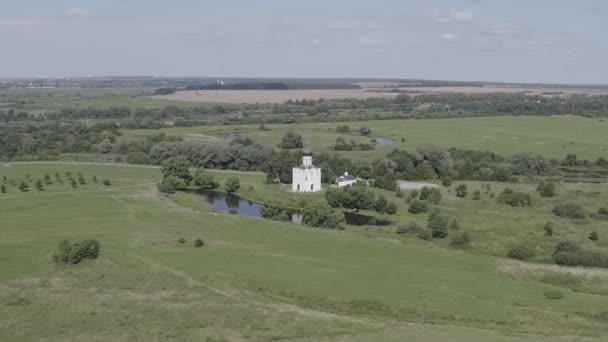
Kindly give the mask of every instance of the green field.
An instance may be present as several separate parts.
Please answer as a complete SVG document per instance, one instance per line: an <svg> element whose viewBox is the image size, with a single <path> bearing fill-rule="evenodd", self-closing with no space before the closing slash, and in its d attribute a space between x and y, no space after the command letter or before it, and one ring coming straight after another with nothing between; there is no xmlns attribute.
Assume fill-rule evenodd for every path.
<svg viewBox="0 0 608 342"><path fill-rule="evenodd" d="M498 117L410 120L390 120L368 121L349 123L350 129L356 131L363 126L371 128L372 134L368 137L363 137L357 134L338 134L335 128L343 123L315 123L284 125L268 125L271 131L259 131L256 126L248 125L222 126L209 126L163 129L167 134L182 136L186 140L210 144L228 143L215 136L227 132L235 132L244 137L249 137L257 142L277 145L285 131L292 130L304 136L314 151L329 151L333 149L336 139L341 136L347 141L354 140L358 143L362 142L369 143L372 137L382 137L394 140L395 144L389 147L378 147L376 151L366 152L339 152L353 158L370 160L381 157L393 148L413 150L420 144L432 143L446 147L455 147L466 149L486 150L508 157L518 152L529 152L543 155L547 157L563 159L567 154L576 154L579 158L596 159L601 156L608 157L608 142L605 135L608 130L608 122L602 120L570 116L551 116L547 117L535 116L506 116ZM123 130L123 134L128 138L144 136L159 131L155 130Z"/></svg>
<svg viewBox="0 0 608 342"><path fill-rule="evenodd" d="M515 262L486 255L499 254L510 239L525 239L545 250L556 241L543 242L538 224L548 218L552 200L535 200L534 210L523 208L509 210L484 197L480 202L457 198L445 190L442 208L455 213L468 209L460 217L462 230L473 234L473 248L469 251L454 250L440 243L399 237L388 229L348 227L345 231L323 230L290 224L213 212L209 205L195 196L181 193L167 197L155 192L160 170L152 167L35 163L0 167L0 175L19 182L31 175L30 187L45 174L82 173L88 182L75 191L54 182L38 195L35 190L23 194L13 187L0 198L0 341L134 341L198 340L215 341L275 340L298 341L404 341L599 341L605 339L608 292L604 287L608 274L601 270L571 270L548 265ZM50 257L60 240L98 239L102 245L102 257L73 266L54 265ZM253 199L282 195L280 187L263 185L264 175L209 171L220 181L236 174L245 185L239 193ZM558 186L559 198L574 199L594 208L608 198L607 188ZM566 237L583 241L589 227L603 228L587 220L580 225L553 219L558 223L556 240ZM402 201L396 219L401 222L425 218L404 213ZM562 300L547 300L543 293L557 289L566 295ZM90 178L111 179L112 185L101 190ZM205 247L195 249L191 244L196 237L205 239ZM580 280L576 285L558 281L563 278ZM496 183L491 186L496 193L505 185ZM470 189L481 185L469 182ZM176 242L185 237L186 244Z"/></svg>

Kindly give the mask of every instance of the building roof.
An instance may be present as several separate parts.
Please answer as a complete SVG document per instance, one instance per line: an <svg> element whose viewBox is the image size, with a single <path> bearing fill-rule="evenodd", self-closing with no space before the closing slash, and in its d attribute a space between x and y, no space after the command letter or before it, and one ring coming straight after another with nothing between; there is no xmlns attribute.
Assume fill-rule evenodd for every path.
<svg viewBox="0 0 608 342"><path fill-rule="evenodd" d="M357 180L357 177L350 175L341 175L343 176L339 176L336 180L337 182L352 181Z"/></svg>
<svg viewBox="0 0 608 342"><path fill-rule="evenodd" d="M303 156L312 156L313 154L311 150L309 149L305 149L303 152Z"/></svg>

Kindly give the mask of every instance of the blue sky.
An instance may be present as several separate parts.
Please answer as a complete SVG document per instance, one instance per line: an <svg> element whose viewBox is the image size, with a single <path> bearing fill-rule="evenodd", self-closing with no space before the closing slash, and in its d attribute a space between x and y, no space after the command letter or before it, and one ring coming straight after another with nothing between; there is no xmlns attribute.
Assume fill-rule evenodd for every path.
<svg viewBox="0 0 608 342"><path fill-rule="evenodd" d="M48 77L126 75L268 77L372 77L525 82L608 84L608 1L590 0L584 1L542 0L530 1L456 0L450 1L378 0L374 1L318 0L297 1L285 0L225 0L219 1L169 0L90 0L86 1L44 0L0 0L0 77Z"/></svg>

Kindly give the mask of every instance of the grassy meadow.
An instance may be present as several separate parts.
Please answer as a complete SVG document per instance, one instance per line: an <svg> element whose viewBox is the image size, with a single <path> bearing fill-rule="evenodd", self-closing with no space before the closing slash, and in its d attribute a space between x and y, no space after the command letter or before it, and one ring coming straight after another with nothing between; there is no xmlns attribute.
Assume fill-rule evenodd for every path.
<svg viewBox="0 0 608 342"><path fill-rule="evenodd" d="M282 125L268 125L271 131L260 131L256 125L206 126L161 129L165 133L182 137L186 140L209 144L228 144L225 140L217 137L223 133L234 132L243 137L248 137L257 142L277 145L285 132L292 130L308 138L311 147L315 152L332 151L338 137L343 137L347 142L353 140L358 143L370 143L371 138L380 137L391 139L396 144L385 147L377 147L375 151L343 152L338 153L354 158L369 160L382 157L386 152L394 148L413 150L420 144L433 143L447 148L454 147L465 149L487 150L508 157L516 153L525 151L550 157L562 159L568 154L575 154L581 159L596 159L601 156L608 157L608 144L605 137L608 126L608 121L572 116L506 116L498 117L410 120L384 120L355 122L347 123L353 132L352 134L336 133L336 127L344 123L313 123ZM139 138L159 130L122 130L125 139ZM364 125L373 131L368 138L358 134L358 129Z"/></svg>
<svg viewBox="0 0 608 342"><path fill-rule="evenodd" d="M461 222L460 231L470 232L474 240L471 251L449 249L446 241L430 242L395 235L394 228L350 227L343 231L326 230L216 212L203 199L185 193L163 196L155 190L160 174L158 168L116 165L65 163L15 163L0 168L0 175L11 180L33 182L48 173L54 182L38 195L34 189L23 194L11 186L0 198L0 341L52 341L79 340L99 341L170 340L239 341L367 341L371 340L462 341L601 341L606 335L607 292L599 288L608 277L604 270L567 269L550 265L521 263L494 257L513 239L523 239L548 249L555 241L544 242L539 224L550 218L556 222L556 240L566 237L583 241L589 228L601 229L596 222L573 223L554 219L549 212L553 200L534 199L534 210L501 206L483 195L480 201L458 198L444 188L441 208L455 214ZM89 238L98 239L102 246L101 258L76 265L56 265L50 259L60 240L74 241ZM289 200L296 200L297 194L287 195L279 186L263 184L263 174L209 171L220 181L236 174L242 181L241 195L256 200L280 195ZM557 200L572 199L594 208L608 198L608 189L559 185ZM392 219L398 222L425 221L427 214L406 214L404 199L399 199L399 212ZM67 188L65 173L83 174L87 183L75 190ZM565 294L562 300L546 299L545 293L557 290ZM111 179L112 185L102 189L90 179ZM197 238L205 239L205 247L195 248L192 242ZM64 179L64 186L54 180L55 171ZM482 183L468 183L470 193ZM490 184L497 193L505 184ZM318 201L321 193L303 198ZM608 231L600 231L600 246ZM534 185L517 185L530 190Z"/></svg>

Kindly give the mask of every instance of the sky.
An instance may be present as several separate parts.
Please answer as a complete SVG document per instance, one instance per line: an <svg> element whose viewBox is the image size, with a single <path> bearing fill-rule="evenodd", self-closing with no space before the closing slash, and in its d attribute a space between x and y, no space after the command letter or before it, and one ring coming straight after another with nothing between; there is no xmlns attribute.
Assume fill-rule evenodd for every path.
<svg viewBox="0 0 608 342"><path fill-rule="evenodd" d="M587 84L608 84L608 0L450 0L378 0L372 1L350 0L91 0L0 0L0 78L134 75L169 76L329 78L334 77L405 78L418 79Z"/></svg>

